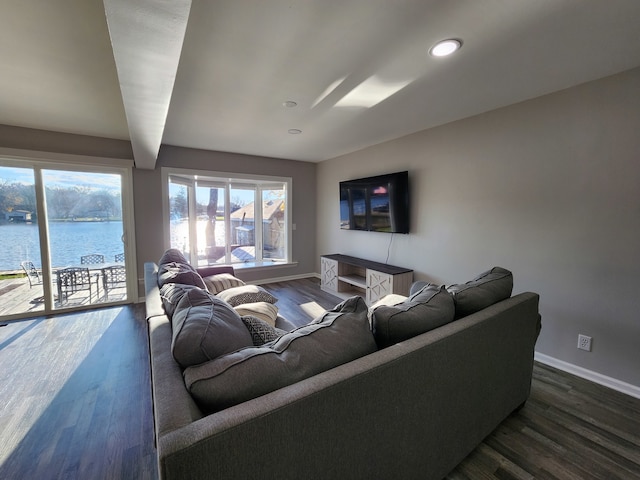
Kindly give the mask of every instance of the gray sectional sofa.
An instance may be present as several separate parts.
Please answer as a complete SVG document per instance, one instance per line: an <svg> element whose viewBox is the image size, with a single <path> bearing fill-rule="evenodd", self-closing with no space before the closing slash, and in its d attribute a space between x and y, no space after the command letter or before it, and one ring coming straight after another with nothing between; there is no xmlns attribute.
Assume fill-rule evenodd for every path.
<svg viewBox="0 0 640 480"><path fill-rule="evenodd" d="M537 293L523 293L503 299L483 308L487 297L505 294L505 271L495 268L466 284L447 289L417 284L411 296L379 307L377 318L372 309L363 313L361 300L351 299L306 327L285 334L292 326L279 317L276 328L281 336L262 347L247 347L240 350L245 358L238 360L238 350L187 368L176 362L173 351L176 325L166 312L166 286L160 296L159 273L166 281L166 271L153 262L145 264L146 305L149 333L156 445L161 479L441 479L472 451L503 420L526 401L530 392L534 347L540 328ZM193 375L200 375L202 370L225 369L243 367L220 381L218 376L205 389L204 398L193 387ZM342 356L334 367L306 368L318 358L307 356L318 347L324 352L320 357ZM261 390L264 379L273 371L290 379L285 386L275 384L273 392ZM416 334L416 320L426 318L429 331ZM455 312L474 306L481 309L457 319ZM433 315L449 315L448 321L433 321ZM367 318L366 333L361 333L362 314ZM238 402L228 391L239 387ZM357 330L361 338L344 341ZM206 276L217 272L211 269L199 272Z"/></svg>

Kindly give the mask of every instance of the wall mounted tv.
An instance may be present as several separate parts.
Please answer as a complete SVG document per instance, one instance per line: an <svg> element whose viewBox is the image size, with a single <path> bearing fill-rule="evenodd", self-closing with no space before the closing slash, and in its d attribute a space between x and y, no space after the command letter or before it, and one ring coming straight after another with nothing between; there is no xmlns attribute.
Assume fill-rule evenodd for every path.
<svg viewBox="0 0 640 480"><path fill-rule="evenodd" d="M340 182L340 224L342 229L371 231L395 233L409 233L409 196L408 171L394 173Z"/></svg>

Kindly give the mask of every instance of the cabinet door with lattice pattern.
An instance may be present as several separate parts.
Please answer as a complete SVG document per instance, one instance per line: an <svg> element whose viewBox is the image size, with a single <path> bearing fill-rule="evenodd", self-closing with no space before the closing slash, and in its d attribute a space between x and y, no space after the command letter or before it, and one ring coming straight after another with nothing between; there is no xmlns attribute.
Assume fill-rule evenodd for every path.
<svg viewBox="0 0 640 480"><path fill-rule="evenodd" d="M366 292L366 302L370 305L387 295L393 293L393 276L385 273L367 269L366 276L366 283L367 287Z"/></svg>
<svg viewBox="0 0 640 480"><path fill-rule="evenodd" d="M323 257L321 257L321 285L323 289L334 291L338 291L338 262L334 260Z"/></svg>

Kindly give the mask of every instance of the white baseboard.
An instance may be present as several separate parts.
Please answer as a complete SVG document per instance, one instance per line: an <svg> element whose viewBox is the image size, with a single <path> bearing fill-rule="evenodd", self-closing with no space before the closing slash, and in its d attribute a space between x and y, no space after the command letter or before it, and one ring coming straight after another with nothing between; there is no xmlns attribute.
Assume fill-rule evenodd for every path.
<svg viewBox="0 0 640 480"><path fill-rule="evenodd" d="M312 278L314 277L319 278L319 275L315 273L308 273L304 274L294 275L289 276L277 277L252 281L246 283L259 285L262 284L274 283L294 280L306 278Z"/></svg>
<svg viewBox="0 0 640 480"><path fill-rule="evenodd" d="M607 376L564 361L563 361L535 351L534 359L539 362L593 382L612 389L631 396L640 399L640 387Z"/></svg>

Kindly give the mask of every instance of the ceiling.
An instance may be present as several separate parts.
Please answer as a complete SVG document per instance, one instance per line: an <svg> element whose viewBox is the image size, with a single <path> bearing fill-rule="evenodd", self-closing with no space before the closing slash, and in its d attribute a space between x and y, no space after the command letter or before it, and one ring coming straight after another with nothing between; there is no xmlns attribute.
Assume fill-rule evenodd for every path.
<svg viewBox="0 0 640 480"><path fill-rule="evenodd" d="M154 168L160 144L317 162L408 134L640 66L640 1L636 0L190 0L4 0L0 9L0 124L126 140L131 141L137 168ZM434 58L427 51L436 41L448 38L461 38L464 47L452 57ZM387 98L364 101L353 96L367 88L386 89ZM282 105L286 100L298 103L294 108Z"/></svg>

